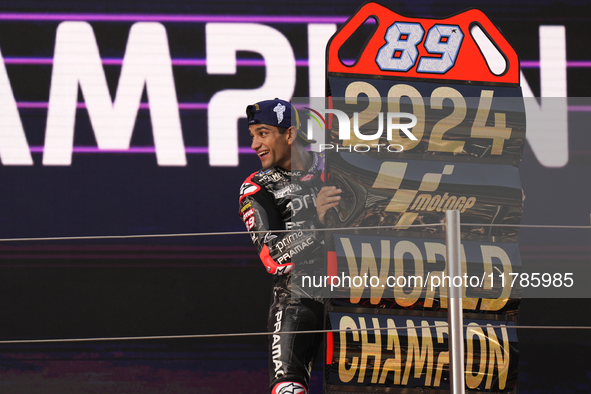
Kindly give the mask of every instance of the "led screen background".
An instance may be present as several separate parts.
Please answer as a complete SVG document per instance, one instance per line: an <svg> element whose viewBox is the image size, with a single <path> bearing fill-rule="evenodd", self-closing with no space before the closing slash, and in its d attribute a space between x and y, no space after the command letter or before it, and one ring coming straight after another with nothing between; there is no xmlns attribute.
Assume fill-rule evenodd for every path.
<svg viewBox="0 0 591 394"><path fill-rule="evenodd" d="M0 50L6 79L0 79L1 131L17 130L27 149L19 148L11 159L0 146L0 238L185 233L243 231L245 225L238 219L237 196L241 182L261 164L250 150L245 120L238 118L248 103L272 97L304 97L323 93L322 39L354 13L361 3L317 1L292 4L268 1L247 2L65 1L3 1L0 5ZM3 338L157 335L264 330L270 280L258 264L249 236L179 237L161 239L3 243L0 277ZM591 12L586 1L535 1L460 2L407 1L381 3L401 14L412 16L445 17L468 8L480 8L499 27L520 57L523 73L534 96L559 94L562 67L542 75L540 64L541 33L547 26L564 27L564 39L553 29L543 44L566 50L566 93L570 97L588 97L591 90L591 56L587 41ZM590 166L591 140L587 132L571 127L589 118L589 108L583 105L569 112L568 134L556 132L556 150L567 144L568 164L556 168L543 165L527 143L520 174L527 197L522 223L588 225L591 206ZM113 118L109 112L88 116L88 88L105 86L112 102L123 81L122 65L134 26L142 23L156 33L150 50L158 54L163 42L168 45L173 82L149 85L173 89L175 97L150 96L149 88L141 91L141 106L131 127L130 149L118 152L97 148L97 140L109 135L97 130L95 120ZM106 83L91 79L82 89L62 74L62 83L77 90L74 132L70 140L48 137L47 132L55 65L58 28L68 22L89 27L99 53ZM589 232L544 230L521 232L522 257L553 262L566 258L589 259ZM589 324L579 311L583 301L546 300L539 302L524 300L521 316L526 321L542 324ZM165 130L180 125L185 164L178 154L178 140L171 162L159 161L153 115L159 97L165 112L176 99L178 118L163 121ZM73 155L58 153L53 161L44 158L50 142L72 144ZM211 164L211 146L223 146L228 137L227 163ZM568 339L531 333L529 337L544 343L548 352L555 352L550 344ZM66 30L63 43L84 37ZM247 307L231 307L247 293ZM77 53L62 46L65 62ZM227 290L223 296L211 294L221 283ZM588 342L586 335L574 334L568 340ZM137 72L147 74L152 67L149 62ZM7 134L0 133L0 145L7 146ZM234 312L221 314L219 305L230 307ZM520 345L527 352L527 340L520 336ZM569 372L575 377L586 375L581 370ZM550 386L560 384L547 373ZM15 163L26 159L29 151L31 164ZM21 121L22 129L5 119ZM234 47L237 61L229 61ZM122 115L133 116L134 108ZM265 344L253 340L261 350ZM532 356L529 366L538 365Z"/></svg>
<svg viewBox="0 0 591 394"><path fill-rule="evenodd" d="M357 2L346 2L338 7L306 3L291 7L262 3L249 7L228 2L221 10L219 4L145 4L140 7L109 2L93 7L89 4L52 3L51 8L4 2L0 25L0 46L11 89L5 95L14 97L33 162L32 166L9 165L3 159L2 185L13 192L3 196L2 225L0 231L3 237L15 237L176 233L241 230L242 226L231 208L241 181L258 167L258 161L249 148L249 139L242 116L246 104L272 96L320 96L323 91L323 40L358 7ZM585 23L589 18L582 3L513 4L489 6L466 2L446 6L420 3L397 4L396 12L409 15L446 16L470 7L479 7L498 25L519 54L526 79L534 95L540 96L540 27L565 26L567 65L566 74L567 92L570 97L588 96L589 65L585 50ZM83 90L91 91L95 80L98 85L106 83L111 100L116 100L118 88L133 86L132 78L123 78L121 68L133 25L138 36L154 34L154 40L169 45L171 63L161 68L172 69L174 82L163 81L165 93L173 90L173 95L162 98L160 107L154 101L162 94L155 90L150 101L147 92L159 83L149 77L151 62L137 68L148 83L133 127L134 108L117 113L98 110L89 118ZM67 41L73 37L82 40L84 26L72 26L72 21L86 25L89 40L78 45L95 42L101 58L106 82L100 80L100 72L87 78L79 90L73 137L47 132L60 116L72 117L57 85L70 84L63 91L76 89L76 78L67 78L85 67L64 66L62 74L51 76L55 60L76 65L75 44L71 50ZM131 149L118 154L97 148L97 139L113 128L92 126L90 122L122 115L132 119ZM171 149L172 160L155 158L167 148L153 140L161 133L178 136L183 140ZM168 113L151 120L149 107L165 112L178 102L177 119L167 120ZM69 143L74 145L73 156L54 146ZM120 106L134 101L122 92L118 99ZM108 103L106 94L89 92L96 100ZM162 51L157 48L145 56L155 58L166 52L165 45ZM161 132L152 125L159 121L169 128ZM545 84L553 85L552 70ZM54 101L48 104L53 83ZM51 105L56 116L48 117ZM236 241L245 245L248 241L241 238Z"/></svg>

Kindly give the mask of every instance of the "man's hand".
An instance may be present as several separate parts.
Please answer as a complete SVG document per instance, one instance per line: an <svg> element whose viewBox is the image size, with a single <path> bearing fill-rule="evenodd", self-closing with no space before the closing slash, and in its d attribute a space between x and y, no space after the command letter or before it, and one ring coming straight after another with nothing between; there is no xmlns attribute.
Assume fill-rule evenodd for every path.
<svg viewBox="0 0 591 394"><path fill-rule="evenodd" d="M341 198L339 195L342 191L334 186L324 186L320 191L316 199L316 206L318 218L321 223L325 225L325 215L328 210L338 205Z"/></svg>

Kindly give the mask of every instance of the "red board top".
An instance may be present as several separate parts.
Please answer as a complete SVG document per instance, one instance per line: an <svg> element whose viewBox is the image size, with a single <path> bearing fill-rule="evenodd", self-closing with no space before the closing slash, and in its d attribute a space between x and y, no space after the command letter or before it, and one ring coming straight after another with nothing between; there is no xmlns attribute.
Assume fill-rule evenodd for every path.
<svg viewBox="0 0 591 394"><path fill-rule="evenodd" d="M445 19L415 18L404 17L376 3L367 3L358 10L332 38L328 45L327 69L329 73L353 74L408 79L457 81L461 83L472 82L490 84L519 84L519 63L517 55L511 46L483 12L473 9ZM369 18L376 18L377 27L356 63L349 66L343 63L339 57L339 50L348 39Z"/></svg>

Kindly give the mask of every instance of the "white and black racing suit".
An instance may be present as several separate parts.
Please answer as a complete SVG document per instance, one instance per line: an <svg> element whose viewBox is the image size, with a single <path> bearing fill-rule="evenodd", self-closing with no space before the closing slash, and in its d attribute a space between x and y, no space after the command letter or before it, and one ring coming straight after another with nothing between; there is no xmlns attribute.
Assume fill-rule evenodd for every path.
<svg viewBox="0 0 591 394"><path fill-rule="evenodd" d="M322 339L322 334L280 334L281 332L323 329L323 304L315 297L299 286L299 277L305 270L308 274L313 266L321 267L323 263L324 245L324 232L314 230L323 227L317 218L315 199L323 184L324 155L313 152L313 164L308 171L289 171L276 167L251 174L242 185L240 192L240 215L251 235L252 240L267 271L274 274L273 287L273 298L269 314L268 329L275 334L269 336L269 358L271 389L281 382L297 382L308 388L312 361ZM273 230L292 230L288 232L277 232Z"/></svg>

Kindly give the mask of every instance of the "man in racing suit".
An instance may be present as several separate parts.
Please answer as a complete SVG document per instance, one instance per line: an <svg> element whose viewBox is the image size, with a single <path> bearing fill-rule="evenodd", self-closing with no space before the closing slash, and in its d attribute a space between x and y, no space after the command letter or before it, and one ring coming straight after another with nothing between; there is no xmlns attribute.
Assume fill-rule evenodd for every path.
<svg viewBox="0 0 591 394"><path fill-rule="evenodd" d="M270 386L272 394L307 393L313 358L320 345L322 334L281 334L285 332L323 329L323 305L318 298L314 298L299 286L298 276L302 268L322 264L324 237L323 231L313 231L323 226L326 211L339 203L341 189L323 186L324 158L322 154L307 151L305 147L311 142L296 126L292 126L292 111L297 119L297 112L287 101L276 99L259 102L246 108L253 148L261 160L263 168L247 177L240 190L239 213L249 231L266 271L274 276L273 285L273 298L269 313L268 328L273 334L269 336L269 350Z"/></svg>

